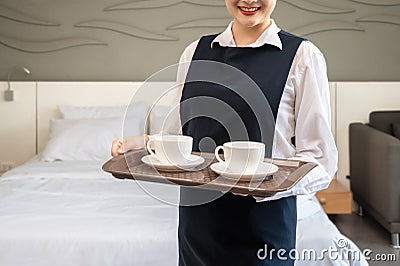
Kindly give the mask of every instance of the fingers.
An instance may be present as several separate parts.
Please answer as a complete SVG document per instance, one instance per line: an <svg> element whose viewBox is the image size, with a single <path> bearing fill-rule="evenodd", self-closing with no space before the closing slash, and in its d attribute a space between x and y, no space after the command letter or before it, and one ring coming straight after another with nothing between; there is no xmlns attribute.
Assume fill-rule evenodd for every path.
<svg viewBox="0 0 400 266"><path fill-rule="evenodd" d="M123 140L121 139L117 139L112 142L111 153L113 157L120 155L126 152L127 151L132 150L143 149L145 146L148 140L149 139L147 135L143 136L131 136L127 137Z"/></svg>
<svg viewBox="0 0 400 266"><path fill-rule="evenodd" d="M117 139L112 142L111 153L113 157L120 155L130 150L135 150L144 148L145 145L148 140L148 136L128 136L130 137L126 137L123 141L122 139Z"/></svg>
<svg viewBox="0 0 400 266"><path fill-rule="evenodd" d="M115 157L116 156L123 154L124 152L123 142L122 139L117 139L113 141L111 149L111 156Z"/></svg>

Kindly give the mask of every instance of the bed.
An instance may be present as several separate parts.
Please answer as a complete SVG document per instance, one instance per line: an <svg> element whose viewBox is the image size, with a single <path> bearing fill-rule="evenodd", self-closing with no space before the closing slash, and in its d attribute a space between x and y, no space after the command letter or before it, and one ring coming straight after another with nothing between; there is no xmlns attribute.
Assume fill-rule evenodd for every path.
<svg viewBox="0 0 400 266"><path fill-rule="evenodd" d="M126 265L178 265L177 238L178 210L176 206L164 203L142 189L143 184L130 180L119 180L101 170L102 164L108 159L111 140L121 135L121 109L126 110L123 105L115 107L108 106L82 107L60 105L56 111L54 102L42 101L42 106L38 106L39 113L38 140L39 154L27 162L0 177L0 265L38 266L55 265L111 266ZM357 246L349 239L342 235L325 214L314 196L303 196L298 198L298 235L296 253L291 254L297 258L296 265L368 265ZM131 134L139 134L144 131L152 131L159 127L160 115L165 114L164 107L149 114L148 104L136 104L132 111L133 115L128 122L132 127L123 127ZM177 186L145 183L146 187L172 202L179 198L179 190ZM60 94L52 89L58 97L52 97L49 89L46 94L47 99L60 102ZM340 253L332 257L323 250L335 249ZM75 95L70 89L68 93Z"/></svg>
<svg viewBox="0 0 400 266"><path fill-rule="evenodd" d="M69 161L41 162L38 156L27 163L5 174L0 181L0 265L50 265L114 265L177 265L177 225L178 213L176 207L162 202L149 195L134 181L116 179L100 170L103 161ZM314 249L318 255L323 249L336 248L343 251L359 251L352 241L341 234L325 214L314 196L299 201L298 212L298 234L297 249L300 255L304 249ZM299 256L296 265L367 265L362 256L349 261L346 257L336 258L327 256L322 260ZM168 196L178 196L178 190L174 187L166 185L147 184ZM345 249L337 248L343 242L347 242Z"/></svg>

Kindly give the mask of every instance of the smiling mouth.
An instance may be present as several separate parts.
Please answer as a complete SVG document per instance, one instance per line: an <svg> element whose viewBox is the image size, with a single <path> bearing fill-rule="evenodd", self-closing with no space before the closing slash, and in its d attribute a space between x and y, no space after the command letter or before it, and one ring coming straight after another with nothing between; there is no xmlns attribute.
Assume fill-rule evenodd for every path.
<svg viewBox="0 0 400 266"><path fill-rule="evenodd" d="M253 12L258 10L262 7L245 7L239 6L239 10L240 9L247 12Z"/></svg>
<svg viewBox="0 0 400 266"><path fill-rule="evenodd" d="M255 14L259 9L260 11L261 7L250 7L238 6L239 10L244 14L246 15L250 15Z"/></svg>

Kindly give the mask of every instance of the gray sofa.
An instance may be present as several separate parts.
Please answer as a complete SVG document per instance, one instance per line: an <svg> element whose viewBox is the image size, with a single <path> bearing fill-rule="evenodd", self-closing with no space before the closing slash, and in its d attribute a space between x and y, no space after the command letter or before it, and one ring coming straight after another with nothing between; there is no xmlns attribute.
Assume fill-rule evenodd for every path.
<svg viewBox="0 0 400 266"><path fill-rule="evenodd" d="M350 182L354 200L360 205L360 211L364 210L392 234L392 246L399 248L400 216L400 127L400 111L377 111L370 113L369 124L357 123L351 123L349 128L350 160Z"/></svg>

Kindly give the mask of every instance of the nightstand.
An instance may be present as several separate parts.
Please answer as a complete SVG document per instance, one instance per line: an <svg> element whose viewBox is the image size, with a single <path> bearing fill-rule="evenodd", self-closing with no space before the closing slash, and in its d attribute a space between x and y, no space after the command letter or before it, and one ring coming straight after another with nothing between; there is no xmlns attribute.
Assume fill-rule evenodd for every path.
<svg viewBox="0 0 400 266"><path fill-rule="evenodd" d="M317 192L316 196L324 210L328 214L352 214L352 193L347 189L339 182L335 178L331 183L327 189Z"/></svg>

